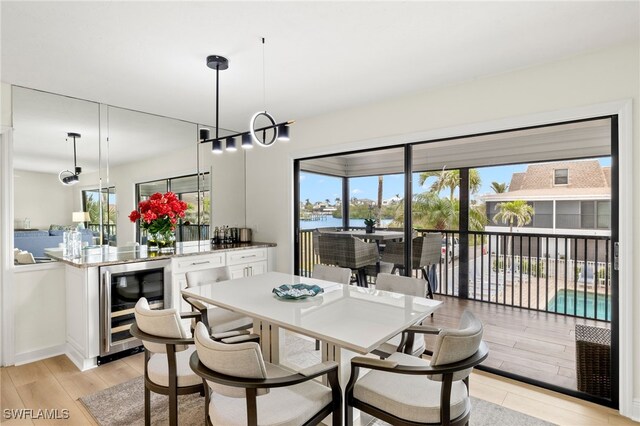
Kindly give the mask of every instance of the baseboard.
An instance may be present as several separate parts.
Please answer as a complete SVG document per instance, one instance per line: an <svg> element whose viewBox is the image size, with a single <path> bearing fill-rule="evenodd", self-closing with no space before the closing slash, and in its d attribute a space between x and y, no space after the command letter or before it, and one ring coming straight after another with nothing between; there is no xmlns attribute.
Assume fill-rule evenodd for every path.
<svg viewBox="0 0 640 426"><path fill-rule="evenodd" d="M14 361L14 365L20 365L42 360L45 359L60 355L65 354L66 344L65 344L44 348L32 351L15 354Z"/></svg>
<svg viewBox="0 0 640 426"><path fill-rule="evenodd" d="M632 410L631 417L633 421L640 422L640 399L635 398L637 399L633 399L632 406Z"/></svg>
<svg viewBox="0 0 640 426"><path fill-rule="evenodd" d="M67 343L65 353L70 360L75 364L77 368L83 371L97 367L97 358L86 359L71 345Z"/></svg>

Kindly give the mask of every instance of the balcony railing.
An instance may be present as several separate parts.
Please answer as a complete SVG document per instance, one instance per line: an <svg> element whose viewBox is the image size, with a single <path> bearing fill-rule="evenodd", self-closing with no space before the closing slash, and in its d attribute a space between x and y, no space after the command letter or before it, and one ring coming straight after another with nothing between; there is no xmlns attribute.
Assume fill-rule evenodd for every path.
<svg viewBox="0 0 640 426"><path fill-rule="evenodd" d="M611 321L611 240L609 236L589 236L468 231L468 278L464 292L460 291L460 251L466 249L458 244L459 233L455 231L417 230L421 234L438 232L443 238L441 263L436 266L439 285L435 293L457 297L466 293L468 299L497 304L576 317ZM320 261L313 245L312 230L302 230L299 236L300 276L310 276L313 266Z"/></svg>

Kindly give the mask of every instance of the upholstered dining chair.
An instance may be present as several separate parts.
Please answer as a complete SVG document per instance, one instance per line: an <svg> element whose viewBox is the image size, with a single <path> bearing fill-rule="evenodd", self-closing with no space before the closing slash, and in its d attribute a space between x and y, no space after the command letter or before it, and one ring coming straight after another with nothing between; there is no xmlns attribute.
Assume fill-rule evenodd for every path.
<svg viewBox="0 0 640 426"><path fill-rule="evenodd" d="M200 312L202 321L209 329L209 334L215 334L237 330L245 330L253 327L253 320L249 317L243 315L223 308L208 306L201 302L187 296L183 296L184 300L191 305L193 310ZM197 271L186 272L186 279L188 288L229 280L231 279L231 274L228 266L223 266ZM195 326L195 320L192 323L192 331Z"/></svg>
<svg viewBox="0 0 640 426"><path fill-rule="evenodd" d="M144 372L145 394L144 399L145 425L149 426L151 422L150 403L150 391L169 396L169 422L171 426L178 425L178 395L182 395L194 393L203 393L204 388L201 379L189 367L189 359L195 349L193 339L188 337L182 325L180 316L175 308L159 310L151 310L146 298L140 298L135 306L134 313L136 321L130 328L130 333L135 337L141 340L145 348ZM199 313L189 313L182 317L199 316Z"/></svg>
<svg viewBox="0 0 640 426"><path fill-rule="evenodd" d="M338 283L348 285L351 283L351 277L352 273L350 268L343 268L336 266L317 264L313 266L312 277L319 279ZM317 339L315 342L315 350L320 350L320 343Z"/></svg>
<svg viewBox="0 0 640 426"><path fill-rule="evenodd" d="M387 273L379 273L376 282L376 290L381 290L394 292L417 297L425 297L426 293L427 282L423 279L389 274ZM406 333L401 333L383 344L372 352L378 355L385 359L396 352L403 346L406 339ZM423 336L417 336L412 339L412 347L407 351L416 356L422 355L425 349L425 341Z"/></svg>
<svg viewBox="0 0 640 426"><path fill-rule="evenodd" d="M469 393L469 378L472 368L484 361L488 355L488 347L482 340L483 328L482 323L468 311L464 311L459 329L444 329L437 331L430 327L414 326L409 329L410 333L438 333L432 357L430 361L404 353L398 352L383 360L361 357L356 357L351 360L351 376L345 391L345 404L346 426L352 425L353 407L395 425L449 425L460 426L468 424L471 412L471 403ZM359 378L360 368L371 370Z"/></svg>
<svg viewBox="0 0 640 426"><path fill-rule="evenodd" d="M259 345L254 342L227 344L215 341L209 337L206 327L200 321L196 326L194 337L197 350L191 357L190 365L194 372L202 377L205 387L205 421L207 425L316 425L332 413L332 425L342 425L342 396L338 378L338 365L334 362L327 362L309 367L296 373L264 361ZM326 375L329 386L312 379Z"/></svg>
<svg viewBox="0 0 640 426"><path fill-rule="evenodd" d="M417 237L412 239L412 269L421 271L424 280L429 281L429 276L428 269L433 265L439 265L441 258L441 236L437 233L432 233ZM380 260L393 264L393 268L391 273L396 273L397 270L403 271L405 267L404 264L404 242L388 242ZM427 286L427 297L433 298L433 291L436 290L435 283L429 282L429 286Z"/></svg>
<svg viewBox="0 0 640 426"><path fill-rule="evenodd" d="M336 266L318 264L313 266L312 276L313 278L349 285L351 281L351 269L347 268L343 268Z"/></svg>
<svg viewBox="0 0 640 426"><path fill-rule="evenodd" d="M318 238L320 262L327 265L333 265L350 269L356 274L358 286L367 286L366 275L365 268L369 265L376 265L379 260L378 249L376 243L367 243L360 239L347 234L343 235L331 234L320 234Z"/></svg>

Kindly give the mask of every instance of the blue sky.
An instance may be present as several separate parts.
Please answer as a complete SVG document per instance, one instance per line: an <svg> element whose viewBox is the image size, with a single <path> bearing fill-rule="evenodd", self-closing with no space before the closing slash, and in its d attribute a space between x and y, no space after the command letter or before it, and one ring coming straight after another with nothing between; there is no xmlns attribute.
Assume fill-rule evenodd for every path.
<svg viewBox="0 0 640 426"><path fill-rule="evenodd" d="M304 202L307 198L312 202L329 199L333 205L335 198L341 198L341 179L307 172L301 172L300 181L300 199ZM491 186L492 181L509 184L513 173L526 171L527 163L518 165L489 167L479 168L481 180L481 188L478 194L492 193ZM350 197L365 198L377 200L378 176L371 177L355 178L350 179ZM383 187L383 199L389 199L399 193L402 198L403 192L404 179L402 174L384 176ZM413 193L426 191L435 178L430 178L422 188L418 184L419 174L414 172L413 187ZM610 157L598 159L602 166L611 166Z"/></svg>

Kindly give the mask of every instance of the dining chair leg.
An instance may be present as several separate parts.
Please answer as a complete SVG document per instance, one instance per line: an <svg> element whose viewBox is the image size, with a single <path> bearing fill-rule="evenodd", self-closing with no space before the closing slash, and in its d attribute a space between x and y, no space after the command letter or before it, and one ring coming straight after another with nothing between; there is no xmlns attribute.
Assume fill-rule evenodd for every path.
<svg viewBox="0 0 640 426"><path fill-rule="evenodd" d="M150 391L145 384L144 405L145 426L150 426L151 422L150 421Z"/></svg>
<svg viewBox="0 0 640 426"><path fill-rule="evenodd" d="M178 410L177 401L178 397L177 392L170 392L169 397L169 422L170 426L178 426Z"/></svg>

